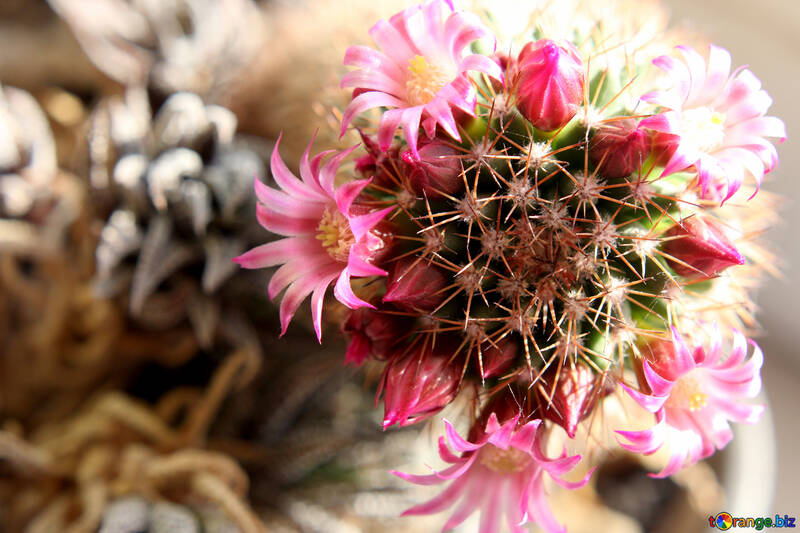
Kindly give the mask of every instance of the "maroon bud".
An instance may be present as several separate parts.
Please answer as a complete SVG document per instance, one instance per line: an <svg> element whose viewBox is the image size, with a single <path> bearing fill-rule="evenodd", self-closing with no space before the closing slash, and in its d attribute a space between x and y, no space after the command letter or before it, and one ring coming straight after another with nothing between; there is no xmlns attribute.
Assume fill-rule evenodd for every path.
<svg viewBox="0 0 800 533"><path fill-rule="evenodd" d="M372 178L375 184L386 187L395 187L400 180L396 175L400 170L401 162L399 156L399 149L395 146L390 147L386 152L382 151L377 142L359 130L363 145L367 153L356 160L355 165L356 170L362 175L367 178Z"/></svg>
<svg viewBox="0 0 800 533"><path fill-rule="evenodd" d="M724 227L715 221L694 216L686 219L666 232L668 238L662 246L664 252L673 258L668 262L678 275L695 279L712 277L731 266L744 264L745 260L731 242Z"/></svg>
<svg viewBox="0 0 800 533"><path fill-rule="evenodd" d="M400 353L392 359L385 369L376 396L384 395L385 414L383 424L384 429L394 424L402 426L410 425L433 415L454 399L461 382L461 365L451 361L452 350L447 350L439 343L434 351L427 346L421 349L417 349L405 354Z"/></svg>
<svg viewBox="0 0 800 533"><path fill-rule="evenodd" d="M569 43L558 44L551 40L542 39L527 44L520 53L518 59L518 74L516 82L517 107L521 114L538 129L546 131L556 130L568 123L577 112L583 100L584 82L584 68L577 49Z"/></svg>
<svg viewBox="0 0 800 533"><path fill-rule="evenodd" d="M633 119L624 119L605 124L597 130L591 140L589 154L590 159L604 177L615 178L622 178L628 176L641 168L643 162L649 154L650 146L650 140L646 131L639 128L637 122Z"/></svg>
<svg viewBox="0 0 800 533"><path fill-rule="evenodd" d="M392 266L386 282L387 290L383 298L383 302L390 302L404 310L429 312L433 310L447 298L444 289L448 284L448 277L442 269L429 263L424 259L408 257L398 261Z"/></svg>
<svg viewBox="0 0 800 533"><path fill-rule="evenodd" d="M345 357L345 363L351 363L358 366L369 356L379 359L386 359L392 346L408 331L409 319L406 317L367 308L359 308L348 312L347 318L342 327L342 331L350 336L350 340Z"/></svg>
<svg viewBox="0 0 800 533"><path fill-rule="evenodd" d="M517 358L519 347L516 341L509 337L506 337L493 343L486 341L481 345L480 360L478 368L483 379L500 376L512 367ZM477 350L475 355L477 359Z"/></svg>
<svg viewBox="0 0 800 533"><path fill-rule="evenodd" d="M415 160L410 150L405 152L401 156L404 163L404 172L407 177L412 191L419 195L425 195L432 199L441 198L444 194L451 195L464 187L461 175L462 169L458 151L436 139L420 146L418 150L419 160Z"/></svg>
<svg viewBox="0 0 800 533"><path fill-rule="evenodd" d="M541 416L558 424L564 428L570 438L574 438L578 424L589 415L597 400L604 392L603 388L593 370L584 364L578 364L573 368L565 366L559 370L553 365L544 372L534 387L534 391L539 405Z"/></svg>

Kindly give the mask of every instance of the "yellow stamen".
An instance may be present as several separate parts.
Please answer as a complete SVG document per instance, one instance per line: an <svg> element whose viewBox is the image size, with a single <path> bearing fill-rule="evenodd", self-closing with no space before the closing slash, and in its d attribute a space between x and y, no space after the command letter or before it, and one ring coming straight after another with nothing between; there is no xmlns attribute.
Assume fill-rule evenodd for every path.
<svg viewBox="0 0 800 533"><path fill-rule="evenodd" d="M488 443L480 452L480 463L495 472L503 474L509 474L521 471L527 467L531 459L530 455L514 447L510 447L504 450Z"/></svg>
<svg viewBox="0 0 800 533"><path fill-rule="evenodd" d="M682 139L688 141L700 151L708 153L713 151L721 145L724 139L725 130L724 125L726 117L725 114L707 107L701 107L692 109L683 112L681 119L681 130L680 134Z"/></svg>
<svg viewBox="0 0 800 533"><path fill-rule="evenodd" d="M670 397L665 404L668 407L680 409L687 409L693 413L702 409L707 405L708 395L703 392L700 384L697 378L690 373L678 379L677 383L673 387L670 393Z"/></svg>
<svg viewBox="0 0 800 533"><path fill-rule="evenodd" d="M419 55L416 55L409 60L408 73L408 77L406 83L406 91L407 101L413 105L423 105L429 103L442 88L453 79L452 73L441 67L434 64L429 64L425 58Z"/></svg>
<svg viewBox="0 0 800 533"><path fill-rule="evenodd" d="M320 240L324 249L328 252L330 256L338 261L346 261L351 247L354 241L354 237L350 229L347 219L337 210L326 209L317 228L318 233L315 237Z"/></svg>

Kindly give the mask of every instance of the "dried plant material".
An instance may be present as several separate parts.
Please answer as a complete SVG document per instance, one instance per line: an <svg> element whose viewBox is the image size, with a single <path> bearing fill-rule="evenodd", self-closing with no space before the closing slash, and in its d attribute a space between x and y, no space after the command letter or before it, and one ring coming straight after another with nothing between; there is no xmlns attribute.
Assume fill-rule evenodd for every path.
<svg viewBox="0 0 800 533"><path fill-rule="evenodd" d="M235 461L223 454L203 449L204 434L222 399L230 390L246 383L257 369L259 360L258 351L242 348L226 359L199 400L187 406L183 423L162 418L150 408L120 393L109 393L101 396L72 418L42 426L27 441L6 432L0 432L0 456L6 460L13 475L0 483L0 498L8 511L1 529L34 533L49 531L89 532L97 530L112 501L126 495L140 495L150 501L173 501L193 517L196 509L212 505L227 517L240 533L257 533L265 530L245 500L248 488L247 476ZM149 518L153 531L163 531L163 525L158 525L161 506L151 510Z"/></svg>

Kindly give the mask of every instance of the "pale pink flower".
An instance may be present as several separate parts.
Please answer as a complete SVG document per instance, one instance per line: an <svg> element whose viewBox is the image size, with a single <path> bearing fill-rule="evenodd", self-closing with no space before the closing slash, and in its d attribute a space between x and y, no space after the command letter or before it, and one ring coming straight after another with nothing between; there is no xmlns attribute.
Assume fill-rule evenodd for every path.
<svg viewBox="0 0 800 533"><path fill-rule="evenodd" d="M357 297L351 289L350 277L386 275L386 271L371 264L375 254L384 247L384 242L372 230L393 208L371 212L353 203L370 180L355 180L335 188L334 183L338 167L354 148L334 154L323 166L321 159L330 152L324 152L309 160L309 153L313 140L309 144L300 163L300 180L289 170L279 155L279 138L271 157L271 172L280 190L270 187L255 179L255 191L258 199L257 218L263 227L286 238L258 246L235 259L242 267L252 269L282 265L273 275L268 286L269 297L273 299L286 288L280 306L280 320L283 335L301 302L311 293L312 320L317 337L321 340L321 315L324 295L329 285L335 280L334 296L350 309L373 306Z"/></svg>
<svg viewBox="0 0 800 533"><path fill-rule="evenodd" d="M731 58L727 50L710 45L707 65L701 54L689 47L679 46L683 61L667 56L660 56L652 62L663 70L674 83L670 89L651 92L641 97L645 101L665 107L668 111L642 120L642 125L653 130L677 136L671 145L675 150L665 167L663 176L695 166L702 197L725 201L737 191L748 173L759 186L764 176L778 164L777 149L764 137L775 137L784 140L786 136L784 123L778 118L764 116L773 101L761 87L761 83L750 70L739 68L731 74Z"/></svg>
<svg viewBox="0 0 800 533"><path fill-rule="evenodd" d="M748 350L748 341L740 332L734 332L731 354L723 358L719 330L715 325L708 350L698 345L692 352L673 327L673 341L655 350L656 357L652 363L646 360L643 364L645 377L652 394L646 394L621 385L634 400L647 410L655 414L657 423L654 427L640 431L616 431L626 440L619 443L624 447L636 453L651 454L668 442L670 458L667 464L655 477L666 477L676 472L686 465L692 464L713 454L715 450L723 448L734 437L728 422L755 423L759 418L764 406L740 403L740 399L756 397L761 388L760 368L763 362L762 352L755 343L749 341L753 348L752 356L745 362Z"/></svg>
<svg viewBox="0 0 800 533"><path fill-rule="evenodd" d="M444 437L439 439L439 453L441 458L452 465L444 470L425 476L394 472L399 477L420 485L438 484L452 480L449 486L438 496L427 502L408 509L403 515L434 514L456 505L455 510L443 527L443 531L458 526L475 511L481 512L480 533L493 533L500 530L503 517L512 533L525 533L529 530L522 525L532 521L548 532L566 531L564 527L557 522L550 509L544 487L544 473L548 474L559 485L572 489L581 487L587 483L591 472L579 482L566 481L560 477L573 469L581 459L580 455L568 456L565 451L560 457L550 459L541 450L544 440L541 432L537 432L542 420L534 420L518 427L519 413L501 425L493 412L488 419L485 429L474 443L463 439L453 428L449 422L445 420L448 445Z"/></svg>
<svg viewBox="0 0 800 533"><path fill-rule="evenodd" d="M342 122L342 135L356 116L369 109L380 107L389 108L381 117L378 133L379 145L383 151L388 150L398 127L402 125L407 143L415 158L418 158L417 144L420 122L429 138L433 138L437 124L451 137L460 141L460 137L453 113L454 108L474 117L476 101L476 93L466 71L482 72L498 80L502 80L502 71L499 65L488 57L476 54L465 55L471 42L484 38L493 38L490 31L473 14L454 10L451 5L441 0L432 0L424 4L408 8L385 21L380 21L371 28L370 34L381 51L363 46L351 46L346 53L343 64L359 68L344 76L340 87L356 89L355 96L345 111Z"/></svg>

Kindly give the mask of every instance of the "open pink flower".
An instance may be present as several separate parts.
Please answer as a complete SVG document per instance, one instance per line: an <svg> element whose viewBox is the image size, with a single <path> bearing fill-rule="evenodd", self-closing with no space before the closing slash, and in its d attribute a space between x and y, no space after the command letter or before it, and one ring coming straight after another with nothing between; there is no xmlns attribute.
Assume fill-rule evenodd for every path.
<svg viewBox="0 0 800 533"><path fill-rule="evenodd" d="M255 179L255 190L258 200L257 217L262 226L270 231L287 237L255 248L234 259L242 267L251 269L282 265L272 277L268 286L268 296L272 299L285 289L280 308L281 329L283 335L301 302L311 293L312 319L317 336L321 340L321 317L323 298L328 286L335 280L334 296L350 309L373 306L357 297L351 289L350 276L371 276L388 274L371 262L377 252L385 246L383 241L372 230L393 208L372 212L354 205L355 200L370 180L355 180L335 188L334 183L338 167L354 148L339 152L322 165L322 158L330 152L324 152L309 160L309 153L313 140L309 144L300 163L300 179L293 175L278 154L279 138L271 157L271 172L281 190L272 188Z"/></svg>
<svg viewBox="0 0 800 533"><path fill-rule="evenodd" d="M443 436L439 441L439 452L441 459L453 465L440 472L422 476L396 472L392 473L411 482L422 485L438 484L452 480L451 484L438 496L427 502L408 509L403 515L431 514L440 512L458 503L453 513L443 527L443 531L457 526L475 511L481 512L480 533L499 532L503 516L513 533L524 533L528 531L523 525L533 521L548 532L566 531L553 516L548 504L543 482L545 472L559 485L572 489L581 487L587 483L591 472L579 482L566 481L560 477L573 469L581 459L579 455L567 456L566 452L554 459L547 458L541 450L543 438L537 430L542 420L534 420L518 427L519 414L500 425L496 414L492 412L476 443L470 442L458 435L449 422L445 420L448 444Z"/></svg>
<svg viewBox="0 0 800 533"><path fill-rule="evenodd" d="M775 146L764 137L776 137L784 140L786 136L784 123L778 118L764 116L773 101L761 87L761 83L750 70L739 68L731 74L731 58L727 50L710 45L708 64L693 48L678 46L684 61L668 56L657 57L653 62L674 81L674 86L667 90L651 92L642 96L642 100L662 106L669 111L642 120L642 125L656 131L677 136L672 145L675 150L664 170L664 176L695 165L702 197L725 201L739 189L747 173L752 176L759 186L764 176L777 165L778 158Z"/></svg>
<svg viewBox="0 0 800 533"><path fill-rule="evenodd" d="M465 50L473 41L493 35L472 13L454 12L451 5L441 0L431 0L425 4L411 7L395 15L388 21L382 20L371 28L370 35L382 51L363 46L351 46L346 53L343 64L359 68L345 75L341 84L342 88L356 88L355 96L345 111L343 118L342 135L355 117L366 110L378 107L391 108L382 115L378 132L379 145L384 152L389 148L397 128L402 125L406 140L415 158L418 158L417 147L418 132L421 122L428 137L433 138L437 124L452 138L461 140L453 113L453 107L473 116L476 102L476 93L466 73L470 71L482 72L498 80L502 80L502 71L499 65L488 57L476 54L464 55Z"/></svg>
<svg viewBox="0 0 800 533"><path fill-rule="evenodd" d="M673 328L673 341L653 350L654 362L647 361L643 363L645 379L653 393L646 394L621 385L633 399L643 407L656 415L656 426L642 431L616 431L628 442L620 441L621 446L634 452L648 454L655 453L665 442L669 444L670 458L664 469L652 477L665 477L678 471L685 465L694 463L713 454L715 450L723 448L734 437L728 422L755 423L759 418L764 406L743 404L739 400L756 396L761 388L760 369L763 362L762 351L750 340L754 352L747 362L748 342L742 334L735 332L731 354L723 358L719 331L715 326L709 348L697 347L691 352L677 331Z"/></svg>

